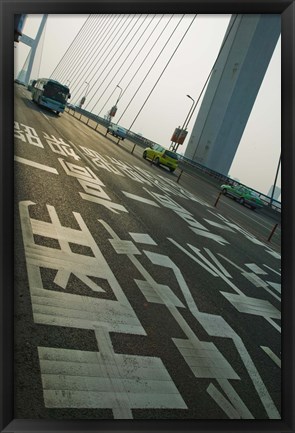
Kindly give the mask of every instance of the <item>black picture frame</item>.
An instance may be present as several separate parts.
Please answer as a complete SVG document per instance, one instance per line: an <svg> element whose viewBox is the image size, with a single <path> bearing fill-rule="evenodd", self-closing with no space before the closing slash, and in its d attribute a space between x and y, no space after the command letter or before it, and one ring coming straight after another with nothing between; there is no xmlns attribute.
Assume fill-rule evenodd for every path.
<svg viewBox="0 0 295 433"><path fill-rule="evenodd" d="M196 0L180 2L172 0L162 1L152 0L148 1L98 0L83 2L79 0L50 0L18 1L0 0L1 57L1 70L0 115L1 145L0 164L1 182L0 252L1 300L1 407L0 412L1 432L132 432L180 432L184 431L203 432L291 432L295 430L294 403L294 331L295 327L293 310L294 304L294 201L294 140L295 62L294 50L295 40L295 8L294 1L275 0L246 1L230 0L200 1ZM14 241L13 218L14 213L13 148L13 100L13 52L14 14L21 13L34 14L55 13L65 14L112 13L209 13L214 14L237 13L272 13L281 14L282 30L281 34L282 54L282 233L282 285L283 289L282 310L282 347L282 419L274 421L270 420L245 421L191 420L161 420L129 421L85 420L81 421L33 420L14 419L13 350L13 326Z"/></svg>

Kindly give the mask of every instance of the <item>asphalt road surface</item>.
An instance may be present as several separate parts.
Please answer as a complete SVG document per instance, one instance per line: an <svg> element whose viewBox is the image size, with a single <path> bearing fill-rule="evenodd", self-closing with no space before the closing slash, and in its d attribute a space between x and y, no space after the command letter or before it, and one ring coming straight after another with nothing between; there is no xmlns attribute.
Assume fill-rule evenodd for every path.
<svg viewBox="0 0 295 433"><path fill-rule="evenodd" d="M66 112L59 116L34 104L24 86L15 85L15 92L15 418L28 419L281 419L281 278L280 227L275 233L270 243L267 239L275 223L272 217L240 205L226 196L214 206L219 189L200 178L183 174L177 183L179 174L155 166L142 158L142 149L127 141L121 142L105 133L105 128L88 125Z"/></svg>

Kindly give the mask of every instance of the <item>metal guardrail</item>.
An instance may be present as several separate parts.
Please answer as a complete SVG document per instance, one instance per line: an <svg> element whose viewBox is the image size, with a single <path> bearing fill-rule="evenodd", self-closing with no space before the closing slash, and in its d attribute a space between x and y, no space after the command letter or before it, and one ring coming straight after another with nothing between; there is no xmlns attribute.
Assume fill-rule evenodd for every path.
<svg viewBox="0 0 295 433"><path fill-rule="evenodd" d="M260 199L264 202L266 206L281 213L281 203L262 193L252 188L233 179L215 171L182 155L177 153L180 162L179 167L185 172L188 167L191 171L191 174L197 170L201 173L211 177L223 183L235 186L243 186L252 191L256 193ZM76 112L87 117L92 120L105 127L107 127L110 122L106 119L78 107L75 107L75 110L67 107L66 110L70 112L71 111ZM135 133L131 131L127 131L126 138L130 141L144 148L149 146L152 144L158 144L146 138L139 134Z"/></svg>
<svg viewBox="0 0 295 433"><path fill-rule="evenodd" d="M260 199L264 202L264 204L281 213L281 203L275 199L271 200L271 197L268 196L248 186L233 179L206 167L181 155L180 156L180 160L184 165L186 164L192 167L196 168L201 172L210 176L221 182L229 185L238 186L243 186L251 191L256 193Z"/></svg>

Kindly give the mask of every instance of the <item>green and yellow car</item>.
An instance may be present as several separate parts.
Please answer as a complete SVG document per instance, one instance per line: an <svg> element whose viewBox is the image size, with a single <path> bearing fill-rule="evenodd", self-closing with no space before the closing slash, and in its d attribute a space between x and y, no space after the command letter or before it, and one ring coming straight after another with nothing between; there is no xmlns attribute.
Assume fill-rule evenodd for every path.
<svg viewBox="0 0 295 433"><path fill-rule="evenodd" d="M146 148L143 153L143 158L152 160L155 164L159 166L161 165L165 166L169 168L170 172L174 172L178 165L178 155L174 152L167 149L157 144L154 144L149 147Z"/></svg>
<svg viewBox="0 0 295 433"><path fill-rule="evenodd" d="M220 187L224 195L227 195L238 201L239 203L244 205L245 204L251 207L251 209L259 208L263 207L264 203L262 201L259 197L258 194L251 190L241 185L237 186L227 185L225 184Z"/></svg>

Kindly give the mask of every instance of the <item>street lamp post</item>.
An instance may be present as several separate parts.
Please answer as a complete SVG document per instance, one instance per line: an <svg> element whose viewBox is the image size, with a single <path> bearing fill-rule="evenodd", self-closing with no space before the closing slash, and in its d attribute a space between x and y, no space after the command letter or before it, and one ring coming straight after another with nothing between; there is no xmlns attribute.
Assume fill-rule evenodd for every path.
<svg viewBox="0 0 295 433"><path fill-rule="evenodd" d="M189 117L193 108L195 101L190 95L186 95L187 97L193 101L192 106L191 106L189 111L186 117L182 127L179 133L178 139L183 130L184 131L185 131L188 125L190 119ZM174 150L176 151L178 149L179 143L174 143L176 144L173 149Z"/></svg>
<svg viewBox="0 0 295 433"><path fill-rule="evenodd" d="M90 84L87 82L84 83L87 84L85 92L85 99L88 93L89 87Z"/></svg>
<svg viewBox="0 0 295 433"><path fill-rule="evenodd" d="M119 85L115 86L120 89L120 93L115 105L116 107L121 97L121 95L123 90Z"/></svg>
<svg viewBox="0 0 295 433"><path fill-rule="evenodd" d="M276 186L279 170L281 162L281 153L280 156L277 168L275 179L273 187L271 196L270 205L272 205L274 199L273 199Z"/></svg>
<svg viewBox="0 0 295 433"><path fill-rule="evenodd" d="M85 94L82 98L80 102L80 108L82 108L82 105L85 103L86 97L87 96L89 87L89 83L85 81L84 84L87 84L85 91Z"/></svg>
<svg viewBox="0 0 295 433"><path fill-rule="evenodd" d="M118 85L115 87L120 89L120 91L119 95L115 104L111 109L109 112L109 122L111 122L111 118L114 117L117 111L117 105L121 97L123 89Z"/></svg>

